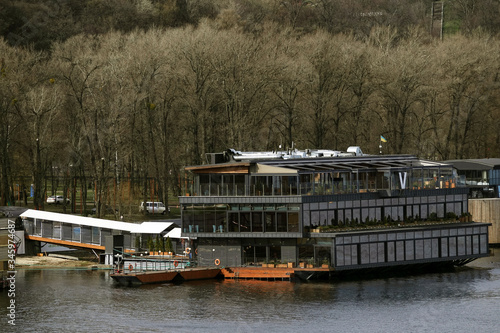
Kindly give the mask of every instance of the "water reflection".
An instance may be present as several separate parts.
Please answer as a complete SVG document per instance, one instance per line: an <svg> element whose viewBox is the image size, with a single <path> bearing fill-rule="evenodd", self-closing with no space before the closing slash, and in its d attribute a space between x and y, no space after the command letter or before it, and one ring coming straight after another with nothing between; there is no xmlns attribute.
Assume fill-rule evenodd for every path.
<svg viewBox="0 0 500 333"><path fill-rule="evenodd" d="M497 310L500 297L500 263L497 250L494 257L484 258L473 266L459 269L453 272L369 280L341 281L334 283L303 283L252 281L202 281L179 284L164 284L127 288L116 285L105 271L57 270L19 270L16 280L17 324L16 329L23 332L59 331L74 332L103 331L116 331L161 332L167 330L179 332L225 332L230 330L240 332L282 331L293 332L305 331L324 332L338 331L363 332L440 331L444 332L473 330L480 331L497 329ZM5 291L0 298L3 319L8 299Z"/></svg>

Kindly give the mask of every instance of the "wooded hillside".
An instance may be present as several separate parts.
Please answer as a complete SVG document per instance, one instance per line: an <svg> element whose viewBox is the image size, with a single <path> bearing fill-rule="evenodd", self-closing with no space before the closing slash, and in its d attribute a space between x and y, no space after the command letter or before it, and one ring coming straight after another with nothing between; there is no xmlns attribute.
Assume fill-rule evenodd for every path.
<svg viewBox="0 0 500 333"><path fill-rule="evenodd" d="M269 150L288 146L345 150L350 145L360 145L365 153L377 154L380 135L385 136L384 153L406 153L437 160L500 156L500 140L500 45L492 27L462 29L462 33L447 34L443 40L431 37L425 23L430 1L369 1L388 9L382 14L350 15L362 25L335 19L341 9L362 14L355 6L367 5L367 1L295 1L279 4L274 1L167 1L159 2L115 0L111 1L65 2L54 17L48 16L42 36L54 36L41 43L14 42L5 31L17 31L14 23L0 20L4 38L0 43L0 205L5 205L13 195L13 184L35 184L35 207L43 205L49 178L60 177L67 189L76 176L83 187L94 186L97 193L105 193L125 179L143 179L143 197L149 190L148 179L154 179L160 198L167 202L167 189L179 194L182 166L205 163L204 154L232 148L240 150ZM17 10L34 10L41 2L15 2ZM389 16L389 9L406 2L407 14ZM129 8L151 14L151 22L139 15L125 16ZM328 20L327 5L337 6ZM105 11L114 2L119 11ZM499 2L484 0L493 6ZM179 14L183 7L187 16Z"/></svg>

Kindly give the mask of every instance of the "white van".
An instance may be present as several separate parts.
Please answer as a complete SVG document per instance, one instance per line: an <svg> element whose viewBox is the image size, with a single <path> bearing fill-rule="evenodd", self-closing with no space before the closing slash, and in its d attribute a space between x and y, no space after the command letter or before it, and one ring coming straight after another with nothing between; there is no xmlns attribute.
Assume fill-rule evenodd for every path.
<svg viewBox="0 0 500 333"><path fill-rule="evenodd" d="M146 210L148 213L161 214L166 214L167 212L166 206L161 202L141 202L140 207L140 211L143 212L146 206Z"/></svg>

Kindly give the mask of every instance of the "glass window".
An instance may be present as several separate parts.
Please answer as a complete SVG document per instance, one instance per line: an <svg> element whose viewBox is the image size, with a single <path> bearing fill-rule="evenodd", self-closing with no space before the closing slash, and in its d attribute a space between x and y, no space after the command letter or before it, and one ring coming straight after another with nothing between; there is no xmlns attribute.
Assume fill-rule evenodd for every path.
<svg viewBox="0 0 500 333"><path fill-rule="evenodd" d="M92 227L92 243L95 244L99 244L100 242L100 231L98 227Z"/></svg>
<svg viewBox="0 0 500 333"><path fill-rule="evenodd" d="M213 196L218 196L221 194L222 186L222 175L218 174L211 174L210 177L210 195Z"/></svg>
<svg viewBox="0 0 500 333"><path fill-rule="evenodd" d="M263 221L262 223L263 217L263 213L261 212L253 212L252 215L252 231L255 232L263 232Z"/></svg>
<svg viewBox="0 0 500 333"><path fill-rule="evenodd" d="M300 194L303 195L311 195L313 190L313 175L311 174L301 174L299 175L300 183Z"/></svg>
<svg viewBox="0 0 500 333"><path fill-rule="evenodd" d="M240 231L243 232L249 232L251 231L250 226L250 212L244 212L240 213Z"/></svg>
<svg viewBox="0 0 500 333"><path fill-rule="evenodd" d="M223 178L223 189L221 193L223 195L230 196L234 195L234 184L233 175L224 175Z"/></svg>
<svg viewBox="0 0 500 333"><path fill-rule="evenodd" d="M233 195L240 195L238 196L245 195L245 175L235 175L234 177L235 179L234 184L235 182L235 186L234 190L235 194Z"/></svg>
<svg viewBox="0 0 500 333"><path fill-rule="evenodd" d="M231 232L239 232L239 216L238 212L228 212L228 222L229 220L228 227L228 231Z"/></svg>
<svg viewBox="0 0 500 333"><path fill-rule="evenodd" d="M227 221L226 216L227 206L225 205L216 205L215 210L215 224L212 225L212 232L226 232L227 230ZM211 223L210 219L207 223ZM207 230L208 233L211 230Z"/></svg>
<svg viewBox="0 0 500 333"><path fill-rule="evenodd" d="M266 212L265 215L266 226L265 227L265 232L276 232L276 217L274 212Z"/></svg>
<svg viewBox="0 0 500 333"><path fill-rule="evenodd" d="M270 246L270 261L275 262L281 262L281 246Z"/></svg>
<svg viewBox="0 0 500 333"><path fill-rule="evenodd" d="M79 226L74 226L72 229L72 241L78 241L79 243L80 239L81 229Z"/></svg>
<svg viewBox="0 0 500 333"><path fill-rule="evenodd" d="M275 210L275 208L274 204L266 204L264 207L265 210Z"/></svg>
<svg viewBox="0 0 500 333"><path fill-rule="evenodd" d="M287 214L284 212L279 212L276 214L277 222L277 231L280 232L287 232Z"/></svg>
<svg viewBox="0 0 500 333"><path fill-rule="evenodd" d="M292 212L288 213L288 231L291 232L298 232L299 230L299 214L296 212Z"/></svg>
<svg viewBox="0 0 500 333"><path fill-rule="evenodd" d="M266 246L255 246L255 261L258 263L262 263L266 261L267 261L267 257L266 250L267 250Z"/></svg>
<svg viewBox="0 0 500 333"><path fill-rule="evenodd" d="M295 176L283 176L282 179L282 188L283 190L282 195L297 195L297 190L298 192L297 185L297 177Z"/></svg>
<svg viewBox="0 0 500 333"><path fill-rule="evenodd" d="M203 221L200 221L197 232L213 232L213 223L217 218L217 214L216 210L214 206L205 206L204 219Z"/></svg>
<svg viewBox="0 0 500 333"><path fill-rule="evenodd" d="M280 176L272 176L273 194L274 195L282 195L282 177Z"/></svg>
<svg viewBox="0 0 500 333"><path fill-rule="evenodd" d="M412 169L411 174L411 178L409 184L409 188L412 189L421 189L423 188L423 184L422 177L423 177L422 173L422 169Z"/></svg>
<svg viewBox="0 0 500 333"><path fill-rule="evenodd" d="M53 238L57 239L61 239L61 222L54 222L53 225ZM97 238L99 234L99 232L98 231ZM97 227L96 229L98 229Z"/></svg>
<svg viewBox="0 0 500 333"><path fill-rule="evenodd" d="M205 207L202 205L196 205L198 206L194 206L192 220L191 218L191 222L188 227L190 233L191 232L200 232L200 226L202 230L203 228L204 230L204 224L205 218L204 213L205 215Z"/></svg>

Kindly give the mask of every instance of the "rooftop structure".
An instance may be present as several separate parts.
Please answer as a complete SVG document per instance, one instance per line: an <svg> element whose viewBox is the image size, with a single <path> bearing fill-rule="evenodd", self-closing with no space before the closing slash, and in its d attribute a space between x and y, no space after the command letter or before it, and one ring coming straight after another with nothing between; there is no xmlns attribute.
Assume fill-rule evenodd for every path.
<svg viewBox="0 0 500 333"><path fill-rule="evenodd" d="M470 191L469 194L471 198L485 198L500 197L500 193L499 189L500 183L500 158L487 158L483 159L452 160L443 162L451 165L457 170L458 180L458 184L469 187Z"/></svg>
<svg viewBox="0 0 500 333"><path fill-rule="evenodd" d="M337 256L339 249L346 250L335 242L341 240L336 235L346 227L353 228L394 223L404 223L464 215L468 210L467 188L459 185L456 171L451 164L418 159L412 155L364 155L359 147L351 147L345 152L323 150L256 152L247 153L230 149L222 153L208 154L207 165L190 166L185 168L189 176L184 189L185 195L180 197L182 228L183 235L190 237L201 264L209 264L218 258L222 265L234 266L256 264L272 260L298 262L302 260L324 261L338 269L342 266L352 268L358 265L344 265ZM395 244L384 245L392 237L397 234L385 231L366 239L385 239L380 256L387 259L388 252ZM408 244L408 253L402 254L409 259L414 251L423 251L414 240L421 233L414 233L413 245ZM357 257L356 262L363 266L363 254L348 252ZM330 229L330 233L315 233L319 229ZM377 264L388 265L386 261ZM450 260L446 255L442 260Z"/></svg>

